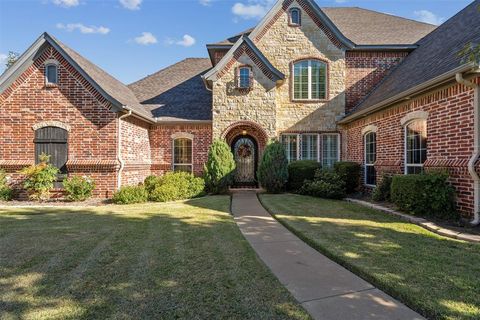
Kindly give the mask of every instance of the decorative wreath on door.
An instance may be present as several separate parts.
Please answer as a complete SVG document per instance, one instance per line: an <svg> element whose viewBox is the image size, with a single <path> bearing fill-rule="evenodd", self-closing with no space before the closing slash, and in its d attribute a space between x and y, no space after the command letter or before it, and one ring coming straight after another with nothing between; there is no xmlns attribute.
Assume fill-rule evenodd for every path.
<svg viewBox="0 0 480 320"><path fill-rule="evenodd" d="M250 146L246 144L242 144L238 149L237 151L237 155L242 158L249 158L252 153L251 146Z"/></svg>

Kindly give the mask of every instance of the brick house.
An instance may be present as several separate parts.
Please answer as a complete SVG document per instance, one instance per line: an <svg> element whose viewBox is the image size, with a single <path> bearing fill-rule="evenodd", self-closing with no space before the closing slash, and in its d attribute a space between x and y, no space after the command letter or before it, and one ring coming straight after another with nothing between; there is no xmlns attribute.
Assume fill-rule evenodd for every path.
<svg viewBox="0 0 480 320"><path fill-rule="evenodd" d="M352 160L363 164L364 188L372 188L384 173L415 173L434 168L447 168L458 195L458 207L463 216L478 224L480 206L479 125L479 64L463 60L457 53L468 44L480 44L480 0L476 0L440 27L360 8L321 8L312 0L279 0L257 26L223 41L207 45L209 59L193 58L184 60L129 85L123 84L49 34L43 33L10 69L0 76L0 167L12 175L14 184L19 181L18 170L35 162L40 152L47 150L54 155L53 162L67 175L91 175L97 182L96 197L109 197L120 185L137 184L150 174L161 174L170 170L185 170L200 174L207 157L208 148L214 138L224 138L232 147L237 163L236 184L255 184L256 165L269 139L279 139L285 146L289 160L312 159L327 167L340 160Z"/></svg>

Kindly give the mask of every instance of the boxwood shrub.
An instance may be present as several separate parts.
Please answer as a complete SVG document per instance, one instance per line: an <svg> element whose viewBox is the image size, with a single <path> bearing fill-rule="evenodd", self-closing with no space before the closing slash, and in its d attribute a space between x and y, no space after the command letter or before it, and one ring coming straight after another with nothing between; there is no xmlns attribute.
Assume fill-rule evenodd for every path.
<svg viewBox="0 0 480 320"><path fill-rule="evenodd" d="M125 186L120 188L113 196L113 202L117 204L128 204L143 203L148 200L148 194L144 186L142 185L140 186Z"/></svg>
<svg viewBox="0 0 480 320"><path fill-rule="evenodd" d="M361 168L360 164L353 162L338 162L334 164L334 168L338 175L341 177L345 184L346 193L349 194L354 193L358 189L360 180L360 176Z"/></svg>
<svg viewBox="0 0 480 320"><path fill-rule="evenodd" d="M288 190L293 191L298 191L303 185L306 180L313 180L316 170L320 169L321 167L320 163L316 161L312 160L302 160L298 161L294 161L288 164L288 182L287 186Z"/></svg>
<svg viewBox="0 0 480 320"><path fill-rule="evenodd" d="M199 177L195 177L193 174L185 172L169 172L162 176L153 178L154 177L148 177L145 181L145 187L148 192L148 197L150 201L159 202L173 201L193 198L201 196L204 194L205 187L205 183L203 179Z"/></svg>
<svg viewBox="0 0 480 320"><path fill-rule="evenodd" d="M334 170L330 169L321 169L316 171L315 176L313 181L309 181L307 180L299 191L300 194L308 195L318 197L332 199L342 199L346 196L345 189L345 183L343 179Z"/></svg>
<svg viewBox="0 0 480 320"><path fill-rule="evenodd" d="M375 188L372 193L372 199L375 201L390 201L391 195L390 193L391 189L392 179L392 175L387 175L385 174L377 184Z"/></svg>
<svg viewBox="0 0 480 320"><path fill-rule="evenodd" d="M454 188L448 183L448 174L443 172L434 172L415 175L398 175L393 177L391 188L391 200L402 210L415 215L445 219L450 219L457 218L455 207L455 195Z"/></svg>
<svg viewBox="0 0 480 320"><path fill-rule="evenodd" d="M82 177L78 176L74 176L66 179L63 181L63 185L67 196L66 196L69 201L84 201L91 197L92 193L95 188L95 181L89 177L86 176Z"/></svg>

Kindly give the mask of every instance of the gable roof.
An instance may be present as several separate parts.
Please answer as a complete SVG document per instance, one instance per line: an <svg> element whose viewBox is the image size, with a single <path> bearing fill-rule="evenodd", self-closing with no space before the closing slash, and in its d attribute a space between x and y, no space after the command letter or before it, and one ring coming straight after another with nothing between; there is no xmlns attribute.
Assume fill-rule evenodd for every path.
<svg viewBox="0 0 480 320"><path fill-rule="evenodd" d="M133 83L127 86L133 91L143 107L147 109L158 122L167 121L210 121L212 117L211 104L212 106L212 93L206 89L201 76L213 66L208 58L188 58Z"/></svg>
<svg viewBox="0 0 480 320"><path fill-rule="evenodd" d="M100 68L52 36L47 33L43 33L27 50L12 67L3 73L0 77L0 92L2 92L33 63L35 58L48 44L56 49L105 99L112 103L116 111L125 110L132 110L132 112L145 119L151 121L151 114L141 106L134 94L128 87Z"/></svg>
<svg viewBox="0 0 480 320"><path fill-rule="evenodd" d="M413 45L418 41L436 28L436 26L429 24L392 15L356 7L323 7L319 8L325 15L338 29L345 37L358 46L404 45ZM226 46L232 46L242 35L250 35L255 28L250 28L236 35L223 40L219 42L207 45L207 47Z"/></svg>
<svg viewBox="0 0 480 320"><path fill-rule="evenodd" d="M409 55L385 78L379 84L370 95L365 98L341 123L350 121L370 111L376 110L414 91L422 86L430 87L443 81L451 80L457 72L463 72L478 69L478 63L465 63L458 53L469 43L480 44L480 12L478 8L480 4L480 0L476 0L468 6L428 35L418 42L418 48Z"/></svg>

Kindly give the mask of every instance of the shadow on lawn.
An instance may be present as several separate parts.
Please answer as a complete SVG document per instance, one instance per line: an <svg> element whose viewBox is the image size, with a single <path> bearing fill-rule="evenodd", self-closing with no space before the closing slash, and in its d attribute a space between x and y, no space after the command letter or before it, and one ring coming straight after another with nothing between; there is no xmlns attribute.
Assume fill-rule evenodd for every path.
<svg viewBox="0 0 480 320"><path fill-rule="evenodd" d="M232 316L243 318L307 319L305 313L292 299L286 291L259 262L228 214L228 202L214 197L192 200L185 203L153 204L75 209L71 208L41 208L0 210L0 318L25 318L29 317L66 319L121 318L225 318Z"/></svg>

